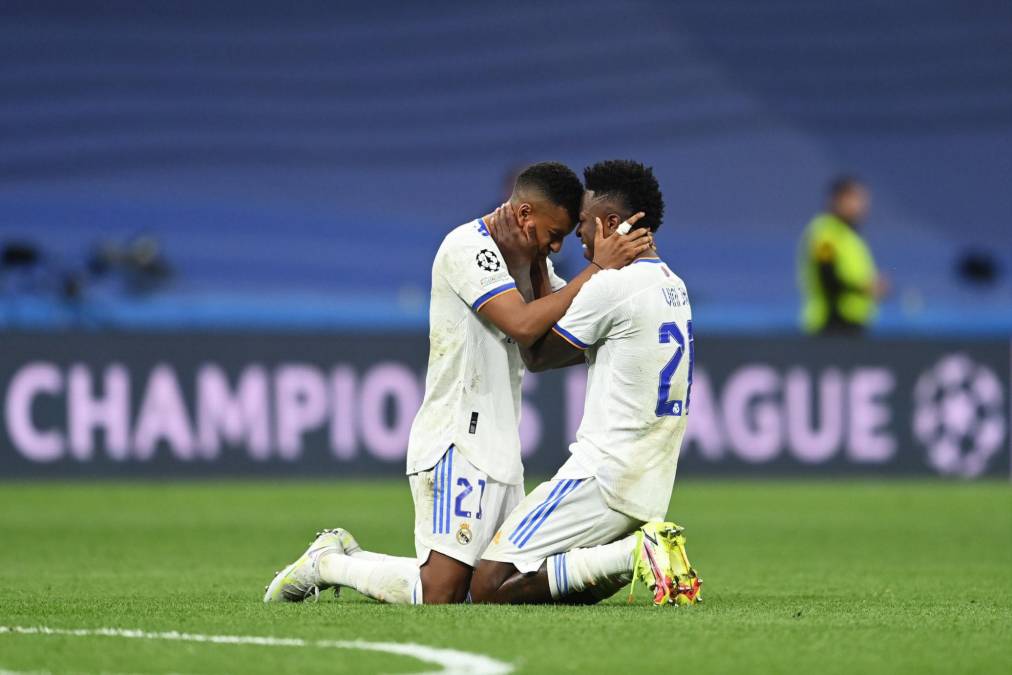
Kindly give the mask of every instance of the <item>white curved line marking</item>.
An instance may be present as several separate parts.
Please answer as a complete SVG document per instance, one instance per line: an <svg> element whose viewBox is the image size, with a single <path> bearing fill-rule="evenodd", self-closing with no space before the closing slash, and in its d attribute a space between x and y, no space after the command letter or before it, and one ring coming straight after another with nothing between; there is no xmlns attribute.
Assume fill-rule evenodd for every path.
<svg viewBox="0 0 1012 675"><path fill-rule="evenodd" d="M308 647L367 650L406 656L441 666L441 670L422 675L460 675L504 675L513 671L513 665L483 655L410 643L319 640L309 640L298 638L283 638L264 636L208 635L176 632L151 632L134 629L108 628L86 629L65 629L45 627L0 626L0 634L7 633L27 635L52 635L82 637L99 636L137 639L166 640L204 643L290 647Z"/></svg>

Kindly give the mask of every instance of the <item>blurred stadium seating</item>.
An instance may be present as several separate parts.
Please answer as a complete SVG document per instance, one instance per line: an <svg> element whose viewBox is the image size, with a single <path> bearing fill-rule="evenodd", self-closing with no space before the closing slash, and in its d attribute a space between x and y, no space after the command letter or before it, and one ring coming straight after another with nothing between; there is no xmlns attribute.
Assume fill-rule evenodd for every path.
<svg viewBox="0 0 1012 675"><path fill-rule="evenodd" d="M482 213L501 199L503 175L516 164L551 157L578 167L605 157L633 157L654 165L670 204L660 249L691 285L700 326L731 331L795 330L794 249L799 230L819 206L824 181L841 168L866 176L876 195L868 236L897 290L878 327L883 332L1007 333L1012 327L1012 86L1012 19L1008 3L937 0L890 4L851 0L681 3L682 2L457 4L303 3L286 10L260 2L186 2L161 5L6 2L0 10L0 138L0 237L33 240L63 269L81 265L97 242L148 232L159 239L176 273L164 291L137 299L98 284L72 305L6 290L0 326L108 325L154 327L233 326L422 327L432 253L447 229ZM1006 273L986 289L967 288L955 275L959 255L974 248L991 252ZM560 264L573 271L580 254L571 243Z"/></svg>

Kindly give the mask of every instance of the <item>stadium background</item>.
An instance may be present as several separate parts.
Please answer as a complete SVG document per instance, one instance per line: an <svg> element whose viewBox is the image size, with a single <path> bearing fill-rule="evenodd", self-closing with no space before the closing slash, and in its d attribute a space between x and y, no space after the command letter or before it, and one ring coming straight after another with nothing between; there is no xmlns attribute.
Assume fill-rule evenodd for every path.
<svg viewBox="0 0 1012 675"><path fill-rule="evenodd" d="M0 5L0 497L1 623L175 627L178 616L209 633L222 607L233 607L235 632L263 632L249 595L307 530L352 521L369 537L389 529L400 553L410 550L410 504L402 474L408 427L423 390L429 268L443 233L501 203L512 171L526 163L553 158L578 169L603 158L628 157L653 165L668 204L658 250L688 284L693 303L697 362L693 411L676 487L715 592L710 610L733 634L746 590L765 609L803 597L829 618L841 608L812 598L848 592L830 571L850 558L829 537L875 521L866 553L912 607L940 601L928 588L927 519L961 538L937 559L980 574L977 613L958 635L980 673L1012 659L989 634L1009 618L1012 320L1012 6L1004 2L827 0L512 3L10 2ZM795 256L802 227L822 206L825 183L841 170L862 175L874 194L867 239L894 288L867 340L813 339L798 331ZM898 632L924 630L922 649L896 650L881 622L855 628L867 651L824 663L801 636L779 657L746 636L731 666L714 642L693 669L843 668L932 670L927 655L951 626L890 599L884 620ZM563 458L581 411L583 374L573 370L527 377L522 435L529 477L546 476ZM144 602L175 593L182 581L164 570L203 569L194 557L226 545L249 554L233 573L231 596L206 583L186 610L148 615ZM106 580L60 564L61 547L113 570L140 541L160 553L131 573L137 588L102 616L79 603L101 595ZM20 638L22 650L0 651L0 669L124 670L103 654L43 653L40 638ZM53 603L26 595L20 581L48 559L47 583L74 585L80 597ZM345 633L399 639L355 606L342 620ZM800 596L772 596L755 581L793 573ZM200 672L206 665L155 653L161 671ZM575 238L556 259L564 275L581 269ZM596 658L593 646L568 651L565 668ZM737 550L760 529L772 538L765 548ZM301 627L325 637L327 623L301 615ZM488 650L503 656L499 629L487 629ZM334 500L332 510L306 507L306 494ZM325 484L263 482L278 477L326 479ZM111 542L101 555L90 548L93 535ZM147 672L150 661L126 661L131 672ZM228 479L203 487L189 478ZM246 669L288 667L249 661ZM222 660L207 673L237 667Z"/></svg>
<svg viewBox="0 0 1012 675"><path fill-rule="evenodd" d="M612 155L639 159L655 167L669 206L659 248L692 290L702 377L721 372L711 388L714 414L696 420L683 469L813 472L854 463L845 428L817 439L822 417L845 427L863 400L875 400L894 453L858 464L874 474L882 464L929 470L932 434L913 432L914 383L949 354L964 354L999 382L979 396L948 395L948 417L961 457L941 460L943 474L1008 474L1008 337L1012 332L1012 90L1012 25L1003 3L918 2L916 10L874 2L805 3L511 3L508 7L304 4L283 11L270 3L75 4L7 3L2 24L4 99L0 192L2 241L31 244L40 256L34 266L4 264L0 322L7 336L0 363L8 422L1 433L4 472L35 475L143 471L142 459L180 473L260 471L397 472L424 370L429 267L444 232L498 204L512 171L525 162L555 157L577 168ZM894 287L875 327L876 335L911 341L911 348L877 349L876 342L825 349L798 338L794 255L802 226L821 206L825 182L844 169L865 177L875 196L867 238ZM558 462L580 409L571 376L530 378L526 444L532 465L544 473ZM974 284L959 273L965 257L984 253L998 270L989 283ZM201 387L200 365L219 367L225 379L215 403ZM243 375L252 366L262 400L242 409ZM571 242L558 258L563 272L578 271L582 252ZM870 390L851 387L856 367L878 378ZM951 388L970 387L970 371L951 374ZM967 470L961 456L976 450L987 460ZM251 454L248 439L258 432L272 439ZM137 426L146 413L149 439L137 445ZM251 428L257 415L271 418L267 430Z"/></svg>

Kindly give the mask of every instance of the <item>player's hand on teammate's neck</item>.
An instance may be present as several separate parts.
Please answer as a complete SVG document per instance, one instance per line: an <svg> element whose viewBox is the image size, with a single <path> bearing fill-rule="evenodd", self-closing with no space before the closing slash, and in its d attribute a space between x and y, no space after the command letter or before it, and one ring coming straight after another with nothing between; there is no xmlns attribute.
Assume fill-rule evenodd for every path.
<svg viewBox="0 0 1012 675"><path fill-rule="evenodd" d="M654 258L659 258L659 254L656 248L656 243L653 236L653 232L644 228L640 229L645 232L648 239L649 247L637 256L636 260ZM645 213L641 211L626 218L625 222L632 226L645 217ZM612 233L617 235L617 231Z"/></svg>
<svg viewBox="0 0 1012 675"><path fill-rule="evenodd" d="M620 234L615 230L606 236L604 232L604 224L600 218L596 218L596 227L594 236L592 264L603 269L619 269L642 257L647 257L648 252L656 252L654 248L652 233L644 228L635 228L627 234ZM633 224L644 216L641 212L632 217L627 221Z"/></svg>

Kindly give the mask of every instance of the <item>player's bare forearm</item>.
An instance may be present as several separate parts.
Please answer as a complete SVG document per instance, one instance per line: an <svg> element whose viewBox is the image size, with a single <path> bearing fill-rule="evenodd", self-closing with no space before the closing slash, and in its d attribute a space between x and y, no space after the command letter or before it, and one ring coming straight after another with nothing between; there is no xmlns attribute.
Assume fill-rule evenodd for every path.
<svg viewBox="0 0 1012 675"><path fill-rule="evenodd" d="M652 246L652 238L649 231L643 229L635 230L627 235L615 234L605 238L602 233L603 226L598 218L595 233L594 260L578 275L559 291L526 303L520 293L504 293L485 304L482 308L483 315L501 330L512 338L523 348L529 347L540 338L562 317L585 282L601 269L618 269L630 263ZM534 257L513 256L519 264L530 264ZM629 223L643 216L641 212L630 218ZM507 239L502 239L504 247Z"/></svg>
<svg viewBox="0 0 1012 675"><path fill-rule="evenodd" d="M582 286L599 270L597 266L591 264L559 291L526 303L521 293L505 293L486 304L481 311L491 322L512 338L523 348L528 348L548 332L553 325L563 316Z"/></svg>
<svg viewBox="0 0 1012 675"><path fill-rule="evenodd" d="M572 366L585 363L584 352L570 344L553 331L549 331L532 345L529 349L522 350L526 367L532 372L536 372Z"/></svg>
<svg viewBox="0 0 1012 675"><path fill-rule="evenodd" d="M517 288L526 303L532 302L540 296L538 291L543 289L535 290L535 285L532 278L534 275L532 269L514 271L512 268L510 272L517 284ZM533 358L527 347L518 342L519 351L526 366L530 369Z"/></svg>
<svg viewBox="0 0 1012 675"><path fill-rule="evenodd" d="M529 371L536 372L585 363L582 351L577 349L559 338L550 330L529 347L521 347L520 352L523 360ZM545 259L540 259L539 264L531 268L532 285L539 286L535 291L537 297L543 297L552 293Z"/></svg>

